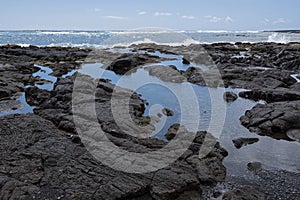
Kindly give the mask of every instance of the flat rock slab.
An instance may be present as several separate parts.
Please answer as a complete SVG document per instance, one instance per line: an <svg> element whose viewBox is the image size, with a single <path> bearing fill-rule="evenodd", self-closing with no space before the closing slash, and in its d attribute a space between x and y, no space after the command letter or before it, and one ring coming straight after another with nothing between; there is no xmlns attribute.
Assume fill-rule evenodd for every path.
<svg viewBox="0 0 300 200"><path fill-rule="evenodd" d="M201 160L196 157L202 136L199 132L199 136L191 146L189 151L177 161L166 168L151 173L143 174L131 174L114 170L100 163L81 145L68 138L66 133L61 131L54 125L50 122L34 114L28 114L24 115L12 115L0 118L0 124L1 142L0 149L1 153L0 170L0 199L7 199L118 199L175 199L187 194L201 198L201 185L206 178L209 180L220 180L225 177L225 172L219 159L223 158L224 151L218 146L213 149L213 153ZM152 145L162 146L162 144L152 139ZM126 144L131 145L133 144L130 140ZM208 169L209 173L202 174ZM215 169L218 165L220 170ZM223 175L219 176L222 171ZM135 144L138 146L142 144Z"/></svg>
<svg viewBox="0 0 300 200"><path fill-rule="evenodd" d="M242 124L246 127L251 131L255 132L261 135L267 135L277 139L281 139L290 140L294 138L299 138L299 136L295 136L300 132L298 131L292 131L300 128L300 101L289 101L285 102L279 102L267 104L259 104L254 107L246 112L245 115L240 118ZM287 135L288 132L291 137L292 134L292 138L289 138Z"/></svg>

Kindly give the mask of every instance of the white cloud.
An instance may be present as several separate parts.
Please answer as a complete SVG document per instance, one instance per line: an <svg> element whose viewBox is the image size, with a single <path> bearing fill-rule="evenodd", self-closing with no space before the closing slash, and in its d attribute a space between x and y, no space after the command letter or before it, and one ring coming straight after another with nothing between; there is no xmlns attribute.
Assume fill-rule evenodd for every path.
<svg viewBox="0 0 300 200"><path fill-rule="evenodd" d="M146 15L148 13L145 11L140 11L139 10L138 15Z"/></svg>
<svg viewBox="0 0 300 200"><path fill-rule="evenodd" d="M117 16L103 16L103 18L108 19L120 20L127 19L125 17Z"/></svg>
<svg viewBox="0 0 300 200"><path fill-rule="evenodd" d="M281 24L285 24L289 22L287 20L283 18L280 18L274 21L273 22L274 25Z"/></svg>
<svg viewBox="0 0 300 200"><path fill-rule="evenodd" d="M195 17L193 16L187 16L185 15L181 17L184 19L195 19Z"/></svg>
<svg viewBox="0 0 300 200"><path fill-rule="evenodd" d="M207 16L208 19L209 17L209 21L213 23L216 23L222 21L222 18L214 16Z"/></svg>
<svg viewBox="0 0 300 200"><path fill-rule="evenodd" d="M271 20L267 18L266 18L262 20L261 23L266 24L271 24L276 25L281 24L285 24L289 23L289 21L283 18L280 18L276 20Z"/></svg>
<svg viewBox="0 0 300 200"><path fill-rule="evenodd" d="M229 16L228 15L225 19L225 22L232 23L233 21L233 19Z"/></svg>
<svg viewBox="0 0 300 200"><path fill-rule="evenodd" d="M233 19L229 16L228 16L224 18L216 16L205 16L205 18L206 18L210 21L208 22L217 23L221 22L232 23L233 21Z"/></svg>
<svg viewBox="0 0 300 200"><path fill-rule="evenodd" d="M171 16L172 14L173 13L165 12L156 12L155 11L154 16L158 17L159 16Z"/></svg>

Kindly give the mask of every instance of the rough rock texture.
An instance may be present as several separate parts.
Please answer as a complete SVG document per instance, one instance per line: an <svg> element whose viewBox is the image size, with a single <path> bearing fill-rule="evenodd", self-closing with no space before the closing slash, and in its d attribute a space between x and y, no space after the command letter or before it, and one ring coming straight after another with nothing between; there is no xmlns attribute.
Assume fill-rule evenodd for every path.
<svg viewBox="0 0 300 200"><path fill-rule="evenodd" d="M65 78L60 78L55 85L54 90L50 91L42 90L36 87L32 87L26 88L26 98L29 104L33 106L37 106L33 112L51 121L60 128L67 131L74 132L75 130L72 117L72 101L73 87L74 81L77 75L77 73L72 76ZM99 122L105 126L105 124L114 122L114 117L110 111L111 107L111 96L114 89L114 85L113 85L106 80L100 80L98 83L96 91L95 90L96 96L95 98L96 102L96 109L98 114L98 118ZM138 94L128 90L123 90L124 97L119 93L119 97L121 101L127 94L131 95L132 94L131 98L130 109L131 115L135 116L136 123L141 123L145 121L144 117L142 115L145 109L145 101L141 99ZM76 98L81 98L81 95L92 95L94 91L90 88L93 86L92 78L88 78L88 80L83 87L85 87L86 90ZM92 102L84 102L80 105L84 109L91 109L89 105L93 105ZM121 103L114 106L118 107L123 108ZM84 110L88 112L88 110Z"/></svg>
<svg viewBox="0 0 300 200"><path fill-rule="evenodd" d="M107 69L110 70L114 71L117 74L123 75L125 74L129 74L138 69L136 67L144 65L148 63L154 63L162 61L167 59L162 58L158 56L147 54L124 54L118 58L111 63L108 67Z"/></svg>
<svg viewBox="0 0 300 200"><path fill-rule="evenodd" d="M34 84L34 83L37 79L33 77L32 78L32 73L36 72L40 69L36 67L34 67L33 63L17 63L13 65L9 64L5 64L1 67L0 68L0 100L3 99L9 99L10 97L18 92L24 91L24 89L25 85L29 85Z"/></svg>
<svg viewBox="0 0 300 200"><path fill-rule="evenodd" d="M294 130L300 130L300 111L299 113L300 105L300 101L290 101L288 102L279 102L267 104L258 104L252 109L246 112L244 116L240 119L243 125L251 131L255 132L262 135L267 135L277 139L281 139L292 140L287 136L287 132Z"/></svg>
<svg viewBox="0 0 300 200"><path fill-rule="evenodd" d="M236 138L238 139L234 139L233 142L236 148L239 149L243 147L244 146L245 146L256 143L260 140L257 138Z"/></svg>
<svg viewBox="0 0 300 200"><path fill-rule="evenodd" d="M232 102L236 100L238 98L237 94L236 94L233 92L225 92L223 96L224 100L228 102Z"/></svg>
<svg viewBox="0 0 300 200"><path fill-rule="evenodd" d="M255 101L262 100L266 101L267 103L285 101L291 101L300 100L300 91L291 90L284 88L286 89L277 89L263 90L265 89L260 90L244 91L239 93L239 96L245 98L255 100Z"/></svg>
<svg viewBox="0 0 300 200"><path fill-rule="evenodd" d="M296 84L296 80L291 75L299 72L300 48L300 44L298 43L281 44L271 43L258 43L254 44L246 43L238 43L234 44L226 43L215 43L217 44L191 45L187 47L173 47L151 44L132 45L135 50L157 50L163 53L183 55L185 59L189 60L195 66L190 68L181 74L186 77L188 82L201 85L207 85L212 87L216 87L219 85L223 85L227 87L262 90L265 92L269 93L269 90L279 89L284 96L284 89L292 87L292 85ZM201 69L202 64L208 68L207 70Z"/></svg>
<svg viewBox="0 0 300 200"><path fill-rule="evenodd" d="M51 122L33 114L25 115L13 115L1 118L0 124L1 136L0 189L0 195L1 199L29 199L27 198L45 199L133 199L175 199L185 192L194 191L193 195L197 194L200 199L201 191L201 184L207 183L207 176L209 176L209 181L214 181L225 178L225 171L221 164L221 160L227 152L217 145L212 154L201 160L196 156L203 137L203 133L199 133L191 147L180 159L170 166L153 173L143 174L129 174L115 170L103 165L92 157L83 146L73 142L67 138L68 134L57 129ZM152 140L147 148L151 148L165 145L160 141ZM209 170L211 166L215 170L210 174L203 174L202 170ZM132 145L133 141L128 140L128 142L124 142L120 145ZM216 171L215 166L217 162L214 160L218 160L220 171ZM136 146L143 145L136 143Z"/></svg>
<svg viewBox="0 0 300 200"><path fill-rule="evenodd" d="M138 175L119 172L105 166L94 159L84 148L80 137L76 135L72 113L71 98L74 76L65 79L59 78L53 91L41 90L35 87L26 88L26 96L28 103L37 107L34 114L8 116L0 119L1 153L0 170L0 199L63 199L199 199L203 185L213 185L225 179L225 169L221 162L227 152L218 145L203 159L199 159L198 152L205 136L210 134L200 131L191 146L174 164L155 173ZM184 72L173 68L176 73L169 77L161 71L167 68L160 69L154 73L171 80L177 76L188 82L215 87L221 86L246 88L253 91L239 95L248 98L273 102L281 102L257 106L246 114L241 120L246 127L261 134L271 135L275 138L299 141L299 98L300 84L290 75L299 73L300 43L281 44L267 43L249 44L245 43L225 44L193 45L186 47L174 47L150 44L144 45L132 45L133 51L145 50L152 52L159 51L163 53L181 55L185 58L181 62L193 65ZM102 52L95 52L91 55L91 49L34 47L21 47L13 45L0 46L0 105L6 104L12 95L25 90L25 85L31 85L44 81L31 75L38 70L33 64L49 66L53 71L52 75L59 77L79 67L77 61L84 62L89 57L88 61L108 63L113 71L123 74L129 70L147 63L154 63L165 59L145 54L138 55ZM165 142L154 139L140 139L125 133L116 124L111 114L109 100L114 87L108 80L100 80L96 90L96 107L98 121L110 140L125 150L141 152L154 151L164 146ZM290 199L299 199L299 173L291 174L284 172L282 177L277 174L271 176L262 174L260 178L266 181L260 184L265 186L269 199L285 198ZM142 127L150 123L148 118L142 116L145 102L136 94L131 94L130 113L135 123ZM177 136L176 125L169 130L170 141ZM83 102L82 108L89 108L89 102ZM88 86L82 90L89 93ZM129 125L125 124L125 128L132 129ZM82 114L91 112L87 109ZM12 102L12 110L16 107Z"/></svg>
<svg viewBox="0 0 300 200"><path fill-rule="evenodd" d="M145 70L147 70L151 76L154 76L160 79L165 82L179 83L186 82L187 82L187 80L180 72L175 66L148 66L150 67L145 67Z"/></svg>
<svg viewBox="0 0 300 200"><path fill-rule="evenodd" d="M228 153L217 144L215 148L208 156L203 159L199 159L197 155L207 132L199 132L194 142L184 155L177 161L169 167L152 174L141 179L135 177L130 179L121 177L116 180L133 180L123 185L115 185L114 180L109 181L117 188L121 190L125 188L123 193L118 191L116 195L121 196L112 196L111 199L118 198L122 198L134 196L149 196L150 199L175 199L187 191L192 191L192 195L201 195L201 184L206 184L213 185L220 181L224 180L226 173L221 161ZM58 80L53 91L43 91L37 88L26 88L26 94L27 98L31 104L37 106L33 112L38 115L53 122L59 128L72 134L76 134L72 116L71 98L73 83L77 74L70 77ZM167 143L154 139L140 139L126 134L115 122L111 111L110 100L115 85L110 84L107 80L100 80L97 85L96 94L96 108L98 121L103 130L108 134L109 139L121 148L129 151L142 152L152 151L163 147ZM141 122L145 102L135 93L131 91L132 95L131 97L130 108L131 115L138 126ZM89 83L87 82L82 89L84 95L89 95ZM80 138L72 136L71 141L77 144L81 145ZM106 194L109 196L113 194L105 190L96 192L100 196ZM138 181L140 186L136 190L134 181ZM85 112L89 114L89 110L83 111L80 115L85 117ZM125 129L134 130L134 127L129 127L125 125ZM119 97L126 96L126 90L123 89L124 94ZM84 104L88 102L83 103L79 105L84 107ZM126 188L133 185L135 188ZM115 105L116 108L121 105ZM78 96L79 100L82 97Z"/></svg>

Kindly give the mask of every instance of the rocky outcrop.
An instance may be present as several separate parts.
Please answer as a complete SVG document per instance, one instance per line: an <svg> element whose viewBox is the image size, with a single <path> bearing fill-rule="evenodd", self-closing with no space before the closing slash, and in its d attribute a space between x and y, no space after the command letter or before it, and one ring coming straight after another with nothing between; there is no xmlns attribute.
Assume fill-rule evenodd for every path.
<svg viewBox="0 0 300 200"><path fill-rule="evenodd" d="M243 147L244 146L245 146L256 143L260 140L257 138L239 138L232 140L232 141L237 149L239 149Z"/></svg>
<svg viewBox="0 0 300 200"><path fill-rule="evenodd" d="M180 72L175 66L149 66L144 69L147 70L151 76L154 76L165 82L178 83L188 82L187 81L187 80Z"/></svg>
<svg viewBox="0 0 300 200"><path fill-rule="evenodd" d="M235 101L238 97L237 94L236 94L233 92L225 92L223 96L224 100L227 102L231 102Z"/></svg>
<svg viewBox="0 0 300 200"><path fill-rule="evenodd" d="M60 130L50 122L34 114L29 114L25 115L12 115L0 119L1 141L1 163L0 161L1 182L0 193L1 199L33 199L141 199L175 199L190 192L199 199L201 195L201 185L208 182L213 184L225 178L225 170L221 163L222 158L226 155L226 151L216 145L213 153L202 159L200 159L197 155L203 137L202 132L196 137L189 150L174 163L168 167L157 171L145 174L131 174L114 170L108 166L104 165L98 161L80 144L69 137L69 134ZM133 140L121 138L115 135L114 141L120 141L119 145L129 149L133 145L137 148L144 145ZM156 140L151 140L146 148L150 149L164 146L166 144ZM215 167L219 165L219 172ZM202 173L207 170L209 173Z"/></svg>
<svg viewBox="0 0 300 200"><path fill-rule="evenodd" d="M241 123L251 131L255 132L261 135L267 135L277 139L281 139L292 140L287 135L288 131L296 130L300 129L300 111L299 113L300 105L300 101L290 101L286 102L279 102L267 104L258 104L252 109L246 112L244 116L241 117Z"/></svg>
<svg viewBox="0 0 300 200"><path fill-rule="evenodd" d="M110 64L107 68L108 70L112 70L113 71L117 74L123 75L126 74L130 74L135 71L136 71L138 66L140 66L144 65L148 63L157 63L167 59L162 58L158 56L147 54L123 54L123 55L119 57Z"/></svg>
<svg viewBox="0 0 300 200"><path fill-rule="evenodd" d="M296 91L287 89L279 88L281 89L274 89L266 90L262 89L260 90L244 91L239 93L239 96L245 98L250 99L255 101L262 100L266 101L267 103L285 101L291 101L300 100L300 91Z"/></svg>
<svg viewBox="0 0 300 200"><path fill-rule="evenodd" d="M95 174L104 177L108 174L106 184L97 183L98 187L94 194L101 199L112 199L121 198L126 199L148 197L151 199L175 199L183 195L196 195L199 199L201 195L201 185L213 185L225 179L226 171L222 164L222 160L228 153L216 143L215 147L205 158L201 159L197 156L206 136L207 132L198 132L194 141L184 154L174 163L169 166L154 173L138 175L130 175L123 177L122 173L117 173L116 177L110 177L110 174L115 174L115 171L110 172L107 167L104 174L101 168ZM34 113L53 122L60 129L68 132L67 136L72 143L82 146L80 138L76 137L75 125L72 116L71 96L73 91L73 84L77 74L57 81L53 91L40 91L36 88L30 88L26 89L26 97L33 100L30 101L35 106ZM156 150L164 147L167 143L153 138L143 139L126 134L123 130L124 127L134 133L135 128L124 124L116 124L111 109L111 97L115 87L108 80L100 80L97 84L95 95L96 102L95 106L98 121L102 130L106 133L108 138L119 147L127 151L142 152L147 152ZM143 119L142 115L145 109L145 101L141 99L139 95L131 91L119 88L123 93L117 96L120 105L114 105L114 109L124 109L118 106L123 105L122 99L130 91L131 98L129 106L130 114L132 118L137 126L143 126ZM91 78L87 78L82 88L82 95L89 95L90 82ZM88 117L87 113L90 113L89 106L80 113L76 113L84 118ZM80 106L84 107L91 102L84 102L72 106ZM86 121L90 130L96 130ZM147 130L146 134L150 135L152 130ZM89 180L86 184L94 183ZM78 96L77 99L85 99ZM117 188L112 190L110 187ZM176 134L176 129L173 133Z"/></svg>

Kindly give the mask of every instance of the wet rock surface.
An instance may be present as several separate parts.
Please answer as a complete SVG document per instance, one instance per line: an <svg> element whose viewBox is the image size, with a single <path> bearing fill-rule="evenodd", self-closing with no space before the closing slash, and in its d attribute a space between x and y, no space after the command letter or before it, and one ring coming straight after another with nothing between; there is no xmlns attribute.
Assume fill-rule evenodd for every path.
<svg viewBox="0 0 300 200"><path fill-rule="evenodd" d="M123 54L123 55L119 57L110 64L107 69L110 70L114 71L117 74L123 75L125 74L129 74L137 70L138 68L136 67L140 67L148 63L157 63L164 60L168 60L158 56L152 55L145 53L147 54Z"/></svg>
<svg viewBox="0 0 300 200"><path fill-rule="evenodd" d="M150 67L145 67L145 70L147 70L151 76L154 76L165 82L178 83L187 82L187 81L186 77L181 74L179 70L174 66L148 66Z"/></svg>
<svg viewBox="0 0 300 200"><path fill-rule="evenodd" d="M225 92L223 96L224 100L227 102L231 102L235 101L238 97L237 94L236 94L232 92Z"/></svg>
<svg viewBox="0 0 300 200"><path fill-rule="evenodd" d="M140 199L147 197L150 199L173 199L177 198L186 191L192 191L200 197L201 193L201 184L204 184L201 172L200 163L208 169L215 166L217 161L212 161L219 158L220 172L210 174L210 180L222 180L225 176L225 169L222 167L221 160L227 152L217 145L214 150L214 155L209 155L205 158L201 159L196 155L204 133L200 133L195 139L190 148L180 159L170 166L152 173L144 174L129 174L111 169L94 159L92 155L81 145L68 138L68 133L61 131L51 122L33 114L25 115L13 115L1 118L1 162L0 166L1 176L1 183L0 194L2 199L7 199L11 198L22 199L34 198L39 199L56 199L60 197L64 199ZM157 148L157 146L163 147L164 143L160 141L151 140L148 144L148 148ZM125 146L125 148L131 148L131 145L140 146L142 144L129 140L120 144ZM125 139L115 137L116 141ZM193 160L187 161L188 158Z"/></svg>
<svg viewBox="0 0 300 200"><path fill-rule="evenodd" d="M33 114L21 115L13 115L1 118L1 132L3 141L6 145L5 152L2 156L3 161L0 167L3 179L0 193L4 199L11 198L26 199L30 198L45 199L124 199L174 199L179 198L201 197L201 185L214 184L225 179L226 171L221 161L228 153L217 144L210 155L201 159L197 155L205 137L206 133L200 132L185 154L168 167L149 174L129 174L113 170L94 159L84 147L80 137L76 133L72 115L72 92L75 78L78 74L66 78L58 78L52 91L43 90L36 87L29 87L25 89L26 99L29 104L36 107ZM166 143L156 139L139 139L122 131L115 122L111 110L110 100L115 87L106 80L98 80L95 93L97 117L98 122L111 141L124 150L142 152L154 151L164 147ZM136 124L140 124L145 102L135 92L119 89L122 91L117 98L130 94L130 114ZM88 77L82 87L83 95L88 96L92 90L92 80ZM86 110L81 115L89 112L89 102L82 102L79 106ZM121 101L119 110L123 109ZM127 124L122 124L128 129Z"/></svg>
<svg viewBox="0 0 300 200"><path fill-rule="evenodd" d="M199 131L187 151L171 165L156 172L145 174L129 174L111 169L93 158L86 149L82 140L76 133L72 109L72 96L74 80L78 74L65 78L59 78L52 91L43 90L32 86L43 82L40 77L35 77L31 75L39 70L34 64L47 66L53 70L52 75L59 77L80 67L80 63L89 62L102 62L108 64L109 69L118 74L125 74L130 70L146 64L156 63L167 59L147 54L125 54L104 52L100 55L91 55L92 49L86 49L55 47L21 47L13 45L0 46L0 104L12 110L20 107L14 95L25 91L27 103L35 107L34 114L20 115L12 115L0 118L1 153L0 176L0 199L88 199L200 199L204 186L211 187L225 180L226 170L221 162L228 153L217 143L206 157L200 159L198 154L204 138L211 134ZM182 63L191 66L185 70L179 70L174 66L156 66L148 68L149 74L157 77L164 81L179 83L188 82L204 86L215 87L222 86L247 89L251 90L238 94L242 97L254 100L265 100L267 104L258 105L246 113L241 119L242 124L250 130L260 134L290 141L299 141L298 112L300 84L291 75L299 73L300 44L296 43L285 44L265 43L252 44L237 43L229 44L194 45L186 47L174 47L150 44L130 46L134 51L144 50L151 52L159 51L166 54L183 56ZM112 114L110 100L115 87L107 80L98 80L94 92L97 121L109 139L119 147L130 152L144 153L154 151L164 147L168 143L154 138L138 138L140 134L149 135L152 131L153 126L150 119L143 116L146 102L138 94L123 89L116 98L119 102L115 110L123 110L122 96L130 96L130 117L138 128L127 123L117 124ZM267 199L300 199L299 173L258 170L256 172L260 179L256 187L265 194ZM77 99L85 99L90 93L94 82L87 81ZM178 135L177 130L181 125L172 125L166 136L169 143ZM91 101L78 103L84 112L80 113L87 120L89 116ZM245 181L234 187L229 195L236 195L236 191L248 181ZM203 65L208 68L198 68Z"/></svg>
<svg viewBox="0 0 300 200"><path fill-rule="evenodd" d="M245 115L241 117L241 123L251 131L263 135L267 135L277 139L292 140L287 135L288 132L295 129L299 129L300 121L300 116L299 112L300 106L300 101L289 101L287 102L279 102L267 104L258 104L252 109L246 112Z"/></svg>
<svg viewBox="0 0 300 200"><path fill-rule="evenodd" d="M233 142L236 148L239 149L243 147L243 146L247 146L248 145L253 144L259 141L259 139L257 138L236 138L238 139L234 139Z"/></svg>

